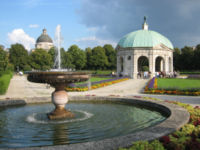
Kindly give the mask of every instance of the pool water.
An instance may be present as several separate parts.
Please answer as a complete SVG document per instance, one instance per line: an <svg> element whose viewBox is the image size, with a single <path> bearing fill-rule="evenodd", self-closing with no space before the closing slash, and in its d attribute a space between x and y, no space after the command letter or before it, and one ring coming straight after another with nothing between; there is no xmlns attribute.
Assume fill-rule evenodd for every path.
<svg viewBox="0 0 200 150"><path fill-rule="evenodd" d="M66 109L70 110L75 114L75 118L71 119L56 120L52 121L47 118L46 114L54 109L54 104L46 104L28 105L15 107L1 108L0 111L0 148L17 148L39 146L45 146L65 144L81 143L84 142L99 140L121 136L133 133L139 131L143 129L157 124L165 120L167 118L159 112L133 105L120 103L108 103L78 102L72 102L66 105Z"/></svg>

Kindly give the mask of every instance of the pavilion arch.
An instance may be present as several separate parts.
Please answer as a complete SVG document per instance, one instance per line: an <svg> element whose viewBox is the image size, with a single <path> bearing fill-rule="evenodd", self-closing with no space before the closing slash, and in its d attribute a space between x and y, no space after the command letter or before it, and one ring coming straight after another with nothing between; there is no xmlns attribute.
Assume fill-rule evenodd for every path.
<svg viewBox="0 0 200 150"><path fill-rule="evenodd" d="M138 67L138 72L140 72L147 71L146 69L145 71L145 67L148 67L148 71L149 71L149 61L148 57L144 56L140 56L138 59L137 65L138 65L137 69Z"/></svg>
<svg viewBox="0 0 200 150"><path fill-rule="evenodd" d="M159 56L157 58L156 56L155 63L155 70L156 72L160 72L165 71L165 61L163 57Z"/></svg>

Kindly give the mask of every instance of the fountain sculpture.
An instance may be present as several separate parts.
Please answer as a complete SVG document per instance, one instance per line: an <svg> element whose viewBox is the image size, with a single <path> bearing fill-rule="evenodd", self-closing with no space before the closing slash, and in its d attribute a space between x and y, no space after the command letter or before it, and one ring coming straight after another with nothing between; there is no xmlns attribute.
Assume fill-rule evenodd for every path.
<svg viewBox="0 0 200 150"><path fill-rule="evenodd" d="M46 71L34 71L28 72L28 77L27 79L32 82L41 83L45 83L49 84L53 87L55 87L55 91L52 94L52 102L55 106L55 110L48 114L47 114L49 119L56 119L69 118L74 117L74 114L69 111L65 109L65 106L68 101L68 96L66 91L65 90L68 84L76 82L79 82L88 80L89 76L86 72L73 72L65 71L61 69L61 58L60 54L61 40L61 29L59 24L56 29L56 39L57 51L57 55L55 61L57 68L56 70Z"/></svg>

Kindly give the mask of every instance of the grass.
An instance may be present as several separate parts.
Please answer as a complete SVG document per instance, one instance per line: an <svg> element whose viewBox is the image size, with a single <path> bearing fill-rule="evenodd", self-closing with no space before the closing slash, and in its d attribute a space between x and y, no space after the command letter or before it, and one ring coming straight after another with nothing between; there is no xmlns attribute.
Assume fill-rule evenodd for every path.
<svg viewBox="0 0 200 150"><path fill-rule="evenodd" d="M200 74L200 71L181 71L180 74L184 75L185 74Z"/></svg>
<svg viewBox="0 0 200 150"><path fill-rule="evenodd" d="M111 77L91 77L90 80L92 82L96 82L104 80L111 79ZM76 83L76 85L87 83L89 82L87 81L83 82Z"/></svg>
<svg viewBox="0 0 200 150"><path fill-rule="evenodd" d="M95 70L97 71L92 71L91 70L92 74L103 75L109 75L114 71L110 70ZM115 70L114 72L116 72Z"/></svg>
<svg viewBox="0 0 200 150"><path fill-rule="evenodd" d="M1 95L5 94L8 88L10 81L10 80L12 77L12 73L4 73L6 74L1 74L0 79L0 95Z"/></svg>
<svg viewBox="0 0 200 150"><path fill-rule="evenodd" d="M171 79L159 78L157 82L159 90L160 89L172 88L181 89L189 89L196 88L200 88L200 80L196 79Z"/></svg>

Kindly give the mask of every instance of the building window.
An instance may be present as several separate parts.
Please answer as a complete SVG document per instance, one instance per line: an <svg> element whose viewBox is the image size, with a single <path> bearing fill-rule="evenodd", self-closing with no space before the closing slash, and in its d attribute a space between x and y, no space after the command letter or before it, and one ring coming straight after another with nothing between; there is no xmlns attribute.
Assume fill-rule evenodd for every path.
<svg viewBox="0 0 200 150"><path fill-rule="evenodd" d="M131 60L131 56L128 56L128 60Z"/></svg>

